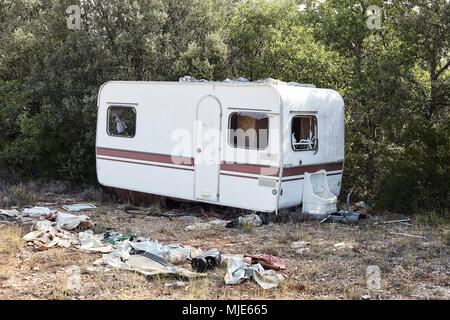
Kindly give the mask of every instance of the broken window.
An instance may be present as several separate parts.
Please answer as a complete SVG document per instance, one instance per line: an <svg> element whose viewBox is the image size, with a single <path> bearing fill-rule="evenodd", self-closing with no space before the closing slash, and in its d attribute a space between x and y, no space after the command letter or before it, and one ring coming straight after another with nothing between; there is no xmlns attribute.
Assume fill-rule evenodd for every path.
<svg viewBox="0 0 450 320"><path fill-rule="evenodd" d="M316 117L312 116L297 116L292 119L291 137L292 141L292 147L294 151L298 151L315 150L317 147L317 121Z"/></svg>
<svg viewBox="0 0 450 320"><path fill-rule="evenodd" d="M229 136L228 136L230 145L237 148L254 149L265 149L268 145L268 139L269 131L268 133L269 118L267 114L255 112L233 112L229 118Z"/></svg>
<svg viewBox="0 0 450 320"><path fill-rule="evenodd" d="M127 137L131 138L135 136L136 126L136 113L135 109L131 107L113 106L108 109L108 124L107 131L109 135L114 136Z"/></svg>

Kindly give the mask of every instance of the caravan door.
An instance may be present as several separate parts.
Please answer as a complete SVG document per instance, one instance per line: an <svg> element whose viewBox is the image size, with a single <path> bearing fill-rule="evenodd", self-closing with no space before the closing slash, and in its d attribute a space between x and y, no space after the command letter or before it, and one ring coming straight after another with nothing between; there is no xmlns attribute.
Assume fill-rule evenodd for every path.
<svg viewBox="0 0 450 320"><path fill-rule="evenodd" d="M206 96L200 100L197 110L197 120L195 126L195 158L195 197L202 200L216 202L219 200L219 186L220 164L221 125L222 109L219 100L213 96Z"/></svg>

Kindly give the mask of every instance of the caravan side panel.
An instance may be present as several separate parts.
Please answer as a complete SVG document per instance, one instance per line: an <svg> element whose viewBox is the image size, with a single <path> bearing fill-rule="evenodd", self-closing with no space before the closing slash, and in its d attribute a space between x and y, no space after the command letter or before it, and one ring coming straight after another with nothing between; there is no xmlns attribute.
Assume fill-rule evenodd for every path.
<svg viewBox="0 0 450 320"><path fill-rule="evenodd" d="M301 205L304 176L304 172L315 172L322 169L327 171L328 184L331 192L337 196L340 192L344 161L344 103L342 98L336 91L327 89L280 87L282 99L283 117L283 168L281 189L282 193L280 197L279 207L283 208ZM293 120L295 118L315 119L318 140L317 147L313 150L294 151L292 144Z"/></svg>
<svg viewBox="0 0 450 320"><path fill-rule="evenodd" d="M97 174L99 182L103 185L136 191L189 199L193 199L194 166L192 152L192 148L177 148L177 143L185 136L192 137L195 109L202 91L206 92L208 88L198 87L194 96L191 90L183 86L153 85L143 82L109 82L102 88L99 98L96 147L97 159ZM111 136L107 134L108 112L109 106L132 106L136 111L136 132L133 138Z"/></svg>

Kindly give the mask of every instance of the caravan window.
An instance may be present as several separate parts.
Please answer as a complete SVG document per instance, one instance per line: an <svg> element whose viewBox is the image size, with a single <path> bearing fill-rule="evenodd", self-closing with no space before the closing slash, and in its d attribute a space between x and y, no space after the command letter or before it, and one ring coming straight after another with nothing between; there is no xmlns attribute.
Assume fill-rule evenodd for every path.
<svg viewBox="0 0 450 320"><path fill-rule="evenodd" d="M229 133L228 137L230 145L236 148L255 149L264 149L268 147L268 142L269 130L268 132L269 119L268 115L264 113L254 112L233 112L229 118Z"/></svg>
<svg viewBox="0 0 450 320"><path fill-rule="evenodd" d="M116 106L112 106L108 108L108 115L107 132L110 136L127 137L131 138L135 136L136 128L136 111L133 107Z"/></svg>
<svg viewBox="0 0 450 320"><path fill-rule="evenodd" d="M317 118L313 116L297 116L292 118L291 137L292 143L292 147L294 151L299 151L316 150L318 142L317 135Z"/></svg>

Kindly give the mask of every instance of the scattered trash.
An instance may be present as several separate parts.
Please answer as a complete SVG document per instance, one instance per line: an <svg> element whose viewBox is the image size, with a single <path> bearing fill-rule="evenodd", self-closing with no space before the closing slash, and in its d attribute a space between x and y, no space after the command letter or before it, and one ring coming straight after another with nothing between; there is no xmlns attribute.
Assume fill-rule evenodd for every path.
<svg viewBox="0 0 450 320"><path fill-rule="evenodd" d="M396 223L409 222L412 220L410 219L402 219L400 220L395 220L389 221L379 222L382 224Z"/></svg>
<svg viewBox="0 0 450 320"><path fill-rule="evenodd" d="M363 300L370 300L371 298L371 296L369 295L364 295L360 298Z"/></svg>
<svg viewBox="0 0 450 320"><path fill-rule="evenodd" d="M334 247L337 248L344 248L346 246L345 242L342 242L334 244Z"/></svg>
<svg viewBox="0 0 450 320"><path fill-rule="evenodd" d="M53 211L46 207L34 207L32 208L27 208L23 210L23 213L28 216L38 218L42 216L45 216L52 212ZM57 210L52 210L55 211Z"/></svg>
<svg viewBox="0 0 450 320"><path fill-rule="evenodd" d="M82 203L80 204L66 205L62 207L67 211L72 212L76 212L84 210L90 210L98 208L94 205L89 203Z"/></svg>
<svg viewBox="0 0 450 320"><path fill-rule="evenodd" d="M243 261L250 264L260 264L265 268L276 270L285 270L286 268L286 264L284 260L278 257L264 254L264 255L255 256L249 255L244 255L244 257Z"/></svg>
<svg viewBox="0 0 450 320"><path fill-rule="evenodd" d="M190 215L184 215L176 218L178 219L176 220L193 220L198 219L198 217Z"/></svg>
<svg viewBox="0 0 450 320"><path fill-rule="evenodd" d="M56 212L51 212L44 217L45 220L54 221L56 220L57 214Z"/></svg>
<svg viewBox="0 0 450 320"><path fill-rule="evenodd" d="M245 262L241 260L237 259L228 259L227 273L226 273L224 278L225 284L238 284L248 279L252 279L257 282L260 287L264 289L270 289L276 287L284 278L284 276L275 272L274 270L265 270L260 264L256 264L252 266Z"/></svg>
<svg viewBox="0 0 450 320"><path fill-rule="evenodd" d="M390 234L399 235L411 237L425 239L426 241L426 237L422 236L420 236L408 234L403 233L389 232Z"/></svg>
<svg viewBox="0 0 450 320"><path fill-rule="evenodd" d="M93 226L91 222L89 221L89 217L85 215L75 216L77 215L67 214L62 212L58 212L56 216L55 222L56 222L58 227L62 229L71 230L75 229L77 227L81 224L85 226L87 228L92 228Z"/></svg>
<svg viewBox="0 0 450 320"><path fill-rule="evenodd" d="M40 251L46 250L52 247L58 246L67 248L73 245L79 244L76 235L67 231L52 227L51 222L47 220L37 222L34 226L35 230L23 236L23 239L28 242L29 245L33 245L35 250Z"/></svg>
<svg viewBox="0 0 450 320"><path fill-rule="evenodd" d="M0 215L4 215L9 217L14 218L17 216L18 216L19 212L16 209L8 210L1 209L0 211Z"/></svg>
<svg viewBox="0 0 450 320"><path fill-rule="evenodd" d="M196 249L192 247L188 246L183 246L179 244L168 244L162 245L156 240L151 239L151 240L138 241L134 242L129 242L132 249L131 252L136 251L143 251L148 252L161 257L165 259L174 264L178 264L186 262L187 260L199 255L202 253L201 249Z"/></svg>
<svg viewBox="0 0 450 320"><path fill-rule="evenodd" d="M202 254L193 258L191 261L192 268L196 271L199 272L204 272L209 269L213 268L217 266L221 263L221 255L219 251L217 249L213 248L214 249L210 249Z"/></svg>
<svg viewBox="0 0 450 320"><path fill-rule="evenodd" d="M139 251L135 253L138 254L139 254L149 259L157 262L164 266L169 267L173 267L174 265L168 261L167 261L159 256L153 254L148 252L143 251Z"/></svg>
<svg viewBox="0 0 450 320"><path fill-rule="evenodd" d="M103 243L102 242L103 235L94 235L94 233L92 230L88 230L84 232L80 232L78 235L79 241L81 245L80 250L93 252L110 253L113 249L111 245Z"/></svg>
<svg viewBox="0 0 450 320"><path fill-rule="evenodd" d="M262 221L260 217L259 216L255 214L250 214L252 215L242 216L244 217L239 217L227 223L226 227L231 228L241 227L245 225L258 226L262 225Z"/></svg>
<svg viewBox="0 0 450 320"><path fill-rule="evenodd" d="M214 226L222 226L222 227L226 226L229 222L224 220L219 219L215 219L217 220L214 220L202 223L195 223L191 225L186 226L185 229L186 230L190 231L195 230L199 230L208 229Z"/></svg>
<svg viewBox="0 0 450 320"><path fill-rule="evenodd" d="M78 216L57 211L58 210L52 210L46 207L36 207L24 209L22 213L19 213L16 209L10 210L0 210L0 216L3 215L8 216L10 221L23 222L35 222L46 220L46 221L55 222L51 226L67 230L72 230L79 226L80 224L86 228L92 228L93 226L89 219L89 217L85 215ZM14 218L17 220L12 220ZM1 222L1 216L0 219Z"/></svg>
<svg viewBox="0 0 450 320"><path fill-rule="evenodd" d="M6 214L0 213L0 222L4 221L9 222L21 222L21 219L19 218L11 217L11 216Z"/></svg>
<svg viewBox="0 0 450 320"><path fill-rule="evenodd" d="M300 249L296 251L296 253L301 254L309 254L310 252L310 248L300 248Z"/></svg>
<svg viewBox="0 0 450 320"><path fill-rule="evenodd" d="M137 235L130 233L124 233L124 234L116 232L106 232L103 237L103 240L101 241L107 242L111 244L115 244L117 242L127 240L133 241L136 237L137 239Z"/></svg>
<svg viewBox="0 0 450 320"><path fill-rule="evenodd" d="M359 201L361 202L358 202L354 205L356 206L363 209L367 209L365 210L369 209L369 206L365 204L365 202L363 201Z"/></svg>
<svg viewBox="0 0 450 320"><path fill-rule="evenodd" d="M328 215L323 219L322 218L321 223L327 221L337 222L348 223L354 223L358 221L360 217L360 214L350 211L346 211L340 210L342 211Z"/></svg>
<svg viewBox="0 0 450 320"><path fill-rule="evenodd" d="M176 266L168 266L168 261L162 261L160 256L154 257L157 255L147 254L144 255L140 254L136 254L130 255L130 251L132 248L131 241L126 240L118 244L118 245L112 252L95 261L93 265L100 265L105 264L114 268L132 271L136 271L148 276L151 276L159 274L172 274L189 278L200 277L207 276L204 274L198 273Z"/></svg>
<svg viewBox="0 0 450 320"><path fill-rule="evenodd" d="M291 244L291 248L296 249L303 248L311 244L311 242L299 241L297 242L292 242Z"/></svg>
<svg viewBox="0 0 450 320"><path fill-rule="evenodd" d="M221 254L221 264L225 264L228 265L228 260L232 259L237 260L243 260L244 256L243 254Z"/></svg>

